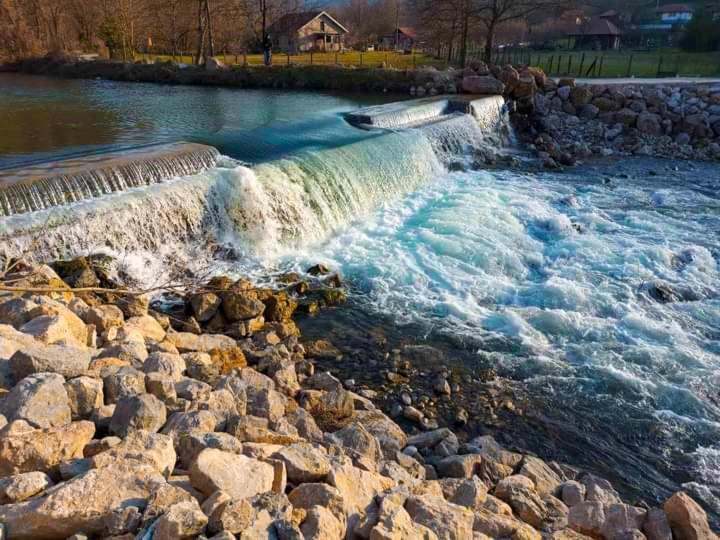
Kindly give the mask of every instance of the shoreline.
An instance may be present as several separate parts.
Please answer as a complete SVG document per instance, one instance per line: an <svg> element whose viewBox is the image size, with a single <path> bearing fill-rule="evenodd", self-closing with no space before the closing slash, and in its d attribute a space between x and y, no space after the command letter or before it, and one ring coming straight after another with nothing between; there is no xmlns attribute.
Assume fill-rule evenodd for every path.
<svg viewBox="0 0 720 540"><path fill-rule="evenodd" d="M654 496L634 496L633 477L623 478L607 461L583 470L549 461L572 454L574 440L555 440L569 433L549 411L574 404L530 392L510 370L495 369L492 359L467 361L482 352L511 351L512 343L499 343L487 348L396 322L346 300L346 290L341 278L319 264L305 273L284 276L276 288L257 288L244 279L196 279L190 292L170 285L165 306L117 291L123 282L108 271L109 260L88 258L55 263L52 268L19 265L20 271L5 273L12 287L26 287L9 296L0 294L0 351L6 370L0 410L9 422L0 432L0 455L15 469L3 481L14 487L33 481L32 494L2 487L9 502L0 505L0 517L11 537L40 534L45 521L59 519L63 534L78 532L124 534L160 529L162 538L228 532L218 539L244 538L242 530L300 531L307 538L319 530L352 531L362 538L387 529L416 537L445 538L556 540L643 538L668 540L692 527L712 538L706 515L687 495L673 495L680 481ZM88 522L78 507L71 511L73 522L52 514L56 493L71 494L78 483L95 496L104 474L139 483L149 475L148 466L157 474L125 515L97 496L102 523ZM18 455L2 456L2 439L31 448L45 437L62 437L76 429L84 433L72 458L52 456L34 471ZM224 483L235 467L247 476L262 475L252 496L236 483ZM606 184L601 161L619 159L617 155L591 159L587 167L597 166L597 183ZM34 392L50 394L58 411L45 409ZM575 447L583 462L603 455L602 443L595 454ZM359 483L373 486L358 500L350 487ZM658 164L628 174L652 177L657 174ZM30 513L43 519L24 524L18 516ZM636 430L653 428L633 416ZM160 489L174 492L170 502L158 495ZM639 448L644 435L628 434ZM569 428L591 431L594 426L578 424ZM324 490L315 499L304 490ZM647 507L666 501L664 509ZM673 171L672 160L662 165Z"/></svg>

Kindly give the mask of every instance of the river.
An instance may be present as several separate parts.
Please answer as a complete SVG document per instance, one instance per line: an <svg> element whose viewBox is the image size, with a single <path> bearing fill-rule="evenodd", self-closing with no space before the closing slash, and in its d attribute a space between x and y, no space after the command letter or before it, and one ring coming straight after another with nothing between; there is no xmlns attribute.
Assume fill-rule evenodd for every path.
<svg viewBox="0 0 720 540"><path fill-rule="evenodd" d="M41 246L45 257L68 256L101 250L117 256L129 273L145 284L160 283L176 267L260 277L270 271L301 269L320 261L340 270L352 285L354 314L343 328L374 324L388 327L390 336L412 335L443 346L449 361L487 364L516 385L533 410L505 426L505 439L516 447L597 470L620 481L631 495L656 502L683 484L718 518L720 503L720 165L641 159L606 161L564 173L521 170L457 170L457 146L477 144L478 128L470 116L456 118L431 132L418 129L372 133L349 127L341 115L361 106L390 100L314 94L176 87L0 76L0 166L10 166L90 151L180 139L212 144L223 154L217 166L201 174L51 210L0 219L0 232L7 252L22 252L28 245Z"/></svg>

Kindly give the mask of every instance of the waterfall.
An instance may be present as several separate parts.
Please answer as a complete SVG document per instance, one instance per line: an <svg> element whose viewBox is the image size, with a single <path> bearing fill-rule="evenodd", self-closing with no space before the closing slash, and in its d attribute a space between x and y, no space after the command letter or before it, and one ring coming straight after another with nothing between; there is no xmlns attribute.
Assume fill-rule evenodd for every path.
<svg viewBox="0 0 720 540"><path fill-rule="evenodd" d="M182 175L177 172L184 164L175 156L168 162L153 161L152 167L163 172L167 166L181 178L158 183L142 180L146 187L116 193L109 197L87 198L72 205L56 206L0 219L0 257L21 255L49 259L97 251L127 254L146 253L151 265L170 257L189 265L210 264L214 247L231 246L266 260L320 243L338 231L384 204L412 192L427 182L444 174L449 163L468 151L487 143L488 136L471 114L451 113L411 129L383 131L355 142L334 148L305 150L285 158L247 167L228 158L201 172ZM142 179L142 168L149 170L150 164L128 164L128 170ZM192 159L216 159L214 154L192 154Z"/></svg>
<svg viewBox="0 0 720 540"><path fill-rule="evenodd" d="M214 148L202 145L183 143L173 144L76 158L54 163L30 166L21 170L15 169L0 172L0 217L37 211L130 189L162 182L172 178L196 174L214 166L219 155Z"/></svg>

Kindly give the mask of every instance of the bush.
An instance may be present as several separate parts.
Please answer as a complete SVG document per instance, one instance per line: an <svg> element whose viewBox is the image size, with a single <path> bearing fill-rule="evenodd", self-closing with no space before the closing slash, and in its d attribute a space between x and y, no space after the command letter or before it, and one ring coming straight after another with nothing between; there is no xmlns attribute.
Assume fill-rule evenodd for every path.
<svg viewBox="0 0 720 540"><path fill-rule="evenodd" d="M680 42L680 46L684 51L701 52L707 52L720 50L720 20L713 20L712 14L707 12L698 12L685 30Z"/></svg>

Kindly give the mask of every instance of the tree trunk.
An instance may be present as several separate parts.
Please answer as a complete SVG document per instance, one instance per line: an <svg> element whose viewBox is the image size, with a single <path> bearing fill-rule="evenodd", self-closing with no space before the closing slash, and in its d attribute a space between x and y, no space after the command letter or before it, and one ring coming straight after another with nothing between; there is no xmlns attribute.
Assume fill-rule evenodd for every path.
<svg viewBox="0 0 720 540"><path fill-rule="evenodd" d="M484 60L488 65L492 63L492 54L494 43L494 38L495 30L496 26L495 21L491 21L487 26L487 34L484 53Z"/></svg>
<svg viewBox="0 0 720 540"><path fill-rule="evenodd" d="M467 9L467 5L463 15L462 25L461 32L460 55L459 62L461 68L465 68L467 59L468 36L469 32L469 21L470 15Z"/></svg>
<svg viewBox="0 0 720 540"><path fill-rule="evenodd" d="M204 53L205 29L203 18L203 0L198 0L198 41L196 61L196 65L201 65L202 61L202 57Z"/></svg>
<svg viewBox="0 0 720 540"><path fill-rule="evenodd" d="M206 25L208 30L208 36L209 56L214 58L215 52L214 42L213 35L212 26L212 22L210 10L209 0L205 0Z"/></svg>

